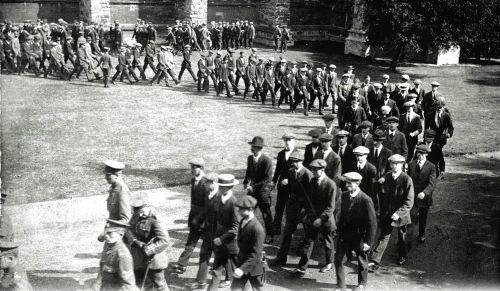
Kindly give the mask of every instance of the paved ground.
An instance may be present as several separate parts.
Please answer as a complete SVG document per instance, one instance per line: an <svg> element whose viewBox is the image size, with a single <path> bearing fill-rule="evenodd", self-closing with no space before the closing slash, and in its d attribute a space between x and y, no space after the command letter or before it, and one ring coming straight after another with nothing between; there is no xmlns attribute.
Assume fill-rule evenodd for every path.
<svg viewBox="0 0 500 291"><path fill-rule="evenodd" d="M186 75L184 84L172 89L156 86L118 84L106 90L100 84L77 80L70 82L4 75L0 79L2 114L2 169L3 191L9 195L8 208L15 224L17 239L22 246L22 259L37 290L72 290L88 288L97 270L98 255L102 246L95 238L104 225L106 184L102 176L100 161L110 158L126 162L125 178L133 191L146 190L156 193L162 213L166 218L172 240L169 257L176 260L187 234L185 219L189 204L186 183L189 177L186 161L193 156L204 156L210 170L235 173L239 177L243 176L249 140L256 134L264 136L268 145L266 151L274 158L281 146L280 136L287 130L299 136L299 147L308 143L306 131L323 123L318 116L289 115L285 109L280 110L236 98L230 99L199 95ZM446 149L448 166L445 180L440 181L436 193L436 204L432 210L428 242L412 250L410 261L404 268L394 266L395 250L393 245L385 257L386 268L369 279L375 289L467 288L492 285L498 276L495 249L499 216L499 154L490 152L498 150L499 129L493 125L498 116L500 76L500 66L481 67L467 65L455 67L407 66L400 71L423 79L426 88L433 79L440 82L455 122L456 134ZM334 274L319 274L314 263L309 274L301 280L291 280L285 271L292 269L298 258L291 256L292 265L271 271L271 289L306 290L331 289L335 281ZM380 63L361 60L331 53L326 49L313 53L302 48L289 53L288 59L334 62L340 70L351 64L356 65L358 77L368 73L377 81L380 75L388 72ZM171 285L180 288L194 277L197 258L193 258L188 272L183 277L169 277ZM266 250L271 257L276 253L276 246L269 246ZM261 55L279 57L268 50L262 50ZM355 284L355 277L352 271L347 282Z"/></svg>

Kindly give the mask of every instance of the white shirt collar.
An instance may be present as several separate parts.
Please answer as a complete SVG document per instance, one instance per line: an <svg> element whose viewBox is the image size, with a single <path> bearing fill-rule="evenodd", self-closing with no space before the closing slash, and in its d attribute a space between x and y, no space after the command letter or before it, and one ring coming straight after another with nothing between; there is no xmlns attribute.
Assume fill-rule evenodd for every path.
<svg viewBox="0 0 500 291"><path fill-rule="evenodd" d="M358 187L353 193L349 193L350 197L353 198L357 196L360 192L360 188Z"/></svg>
<svg viewBox="0 0 500 291"><path fill-rule="evenodd" d="M204 171L202 171L201 170L200 175L194 177L194 179L197 183L199 181L203 178L204 174Z"/></svg>
<svg viewBox="0 0 500 291"><path fill-rule="evenodd" d="M319 177L318 178L318 182L319 182L327 175L323 172L321 176Z"/></svg>
<svg viewBox="0 0 500 291"><path fill-rule="evenodd" d="M217 187L212 191L210 192L208 197L210 201L213 197L215 197L218 192L218 187Z"/></svg>
<svg viewBox="0 0 500 291"><path fill-rule="evenodd" d="M323 157L325 157L329 155L329 153L333 151L331 147L330 147L325 151L323 153Z"/></svg>
<svg viewBox="0 0 500 291"><path fill-rule="evenodd" d="M232 190L229 190L225 196L221 196L221 200L224 205L232 196L233 195Z"/></svg>
<svg viewBox="0 0 500 291"><path fill-rule="evenodd" d="M389 135L395 135L397 131L397 129L393 131L392 132L389 128L388 133L389 131Z"/></svg>
<svg viewBox="0 0 500 291"><path fill-rule="evenodd" d="M357 164L358 168L363 169L365 166L367 161L362 162L364 163L360 163L358 162Z"/></svg>
<svg viewBox="0 0 500 291"><path fill-rule="evenodd" d="M391 173L394 180L395 180L401 175L402 171L400 171L396 173Z"/></svg>
<svg viewBox="0 0 500 291"><path fill-rule="evenodd" d="M253 156L254 161L257 162L260 157L261 157L262 153L263 152L259 152L257 156Z"/></svg>

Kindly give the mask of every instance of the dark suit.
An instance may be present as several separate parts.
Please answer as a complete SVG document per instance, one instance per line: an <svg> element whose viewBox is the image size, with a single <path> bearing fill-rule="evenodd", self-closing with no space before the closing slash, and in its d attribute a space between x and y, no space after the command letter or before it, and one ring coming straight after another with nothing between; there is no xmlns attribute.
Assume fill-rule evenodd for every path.
<svg viewBox="0 0 500 291"><path fill-rule="evenodd" d="M367 161L374 165L376 169L376 177L377 181L390 171L390 164L387 159L392 155L392 151L382 146L379 153L377 157L375 157L375 148L370 148L370 152L368 156ZM374 205L378 214L380 206L383 202L383 196L384 190L381 184L377 183L374 184Z"/></svg>
<svg viewBox="0 0 500 291"><path fill-rule="evenodd" d="M334 232L336 232L336 223L339 207L340 209L340 199L335 182L325 175L319 180L313 178L311 182L311 191L306 206L306 217L304 224L305 237L302 246L301 256L298 267L303 270L307 269L310 256L311 256L315 241L321 232L322 242L325 249L325 264L332 263L333 259L334 243ZM321 219L321 225L318 229L313 226L313 222L317 219Z"/></svg>
<svg viewBox="0 0 500 291"><path fill-rule="evenodd" d="M321 151L321 145L320 143L316 144L310 143L306 145L305 150L303 164L306 167L308 167L310 163L314 160L315 156L318 151ZM313 152L313 149L315 149L315 152Z"/></svg>
<svg viewBox="0 0 500 291"><path fill-rule="evenodd" d="M263 275L263 262L262 258L263 246L265 238L265 233L263 228L259 221L255 217L242 226L243 220L240 222L240 226L238 234L238 242L239 252L237 258L237 262L235 267L241 269L243 272L243 276L238 279L234 278L230 290L245 290L245 286L248 280L254 290L259 290L262 286L261 276Z"/></svg>
<svg viewBox="0 0 500 291"><path fill-rule="evenodd" d="M373 246L377 229L377 221L374 206L372 201L366 194L361 191L354 197L350 196L348 191L342 193L340 214L338 224L338 245L335 256L335 266L337 277L337 283L338 287L345 287L344 265L346 261L347 254L350 254L353 249L356 253L358 261L358 284L366 286L368 274L368 252L362 251L362 246L365 242L368 246Z"/></svg>
<svg viewBox="0 0 500 291"><path fill-rule="evenodd" d="M310 194L311 186L311 181L313 178L312 172L304 166L300 170L290 169L289 174L290 198L286 206L286 220L279 250L277 256L277 260L286 262L293 234L296 230L303 217L303 213L308 204L306 196Z"/></svg>
<svg viewBox="0 0 500 291"><path fill-rule="evenodd" d="M398 228L398 252L400 258L406 258L408 253L406 238L407 227L411 222L410 211L413 206L414 196L414 188L412 180L410 176L403 172L395 179L393 178L392 173L388 173L384 176L385 180L384 186L385 190L384 202L381 206L380 219L379 229L380 227L380 236L377 247L372 254L371 259L375 263L380 264L384 252L390 239L390 237L394 227ZM400 217L397 221L392 221L391 216L395 213Z"/></svg>
<svg viewBox="0 0 500 291"><path fill-rule="evenodd" d="M409 94L413 94L412 93L417 95L417 100L416 98L415 103L419 104L421 103L423 99L426 94L425 90L420 85L418 93L415 87L410 89L409 92Z"/></svg>
<svg viewBox="0 0 500 291"><path fill-rule="evenodd" d="M436 168L434 164L426 160L421 169L420 168L417 160L413 160L408 165L408 175L412 178L414 185L415 198L413 207L411 212L413 225L415 225L418 221L419 227L419 236L425 236L425 231L429 209L433 202L432 196L436 182ZM419 199L417 195L422 192L426 195L423 199Z"/></svg>
<svg viewBox="0 0 500 291"><path fill-rule="evenodd" d="M315 155L314 159L324 159L327 164L327 165L324 171L326 175L336 183L338 184L343 171L342 172L343 163L339 155L332 149L326 157L325 159L324 157L323 150L318 150Z"/></svg>
<svg viewBox="0 0 500 291"><path fill-rule="evenodd" d="M180 266L186 267L190 258L192 255L197 243L201 237L202 233L201 227L204 220L206 205L208 198L208 194L210 191L207 185L207 181L205 177L203 177L198 181L191 177L191 208L188 217L188 224L189 232L184 251L181 254L177 263Z"/></svg>
<svg viewBox="0 0 500 291"><path fill-rule="evenodd" d="M226 267L227 276L228 276L227 280L231 280L233 270L232 269L236 263L238 251L237 237L239 226L239 220L236 205L237 200L233 195L224 203L220 200L217 221L217 228L215 233L215 237L220 239L222 244L215 247L214 252L215 253L213 265L213 277L208 290L218 290L220 281L224 267ZM217 199L221 199L221 197L217 197ZM228 266L232 266L228 270Z"/></svg>
<svg viewBox="0 0 500 291"><path fill-rule="evenodd" d="M369 91L367 95L367 100L368 104L371 109L373 113L377 113L378 114L380 110L380 105L383 99L382 92L383 91L379 90L377 92L374 90L370 91Z"/></svg>
<svg viewBox="0 0 500 291"><path fill-rule="evenodd" d="M354 149L359 146L364 146L370 149L374 146L373 135L369 133L367 135L365 139L363 139L363 137L362 133L358 133L353 136L352 144L352 148Z"/></svg>
<svg viewBox="0 0 500 291"><path fill-rule="evenodd" d="M435 92L429 91L431 92L427 92L423 97L421 105L422 105L424 111L426 116L425 118L427 119L427 117L432 111L434 105L436 101L442 97L442 94L439 92Z"/></svg>
<svg viewBox="0 0 500 291"><path fill-rule="evenodd" d="M408 150L405 135L396 129L394 136L389 135L389 130L386 130L386 139L383 143L383 146L389 148L392 152L392 154L399 154L407 158L408 154Z"/></svg>
<svg viewBox="0 0 500 291"><path fill-rule="evenodd" d="M400 113L400 112L395 101L391 99L389 99L387 100L387 104L385 104L385 100L383 98L378 105L377 108L379 115L382 115L381 108L383 106L387 106L391 108L391 110L389 114L390 116L394 116L399 117Z"/></svg>
<svg viewBox="0 0 500 291"><path fill-rule="evenodd" d="M286 204L288 200L290 194L290 189L289 185L282 185L282 181L285 179L288 179L288 175L289 171L292 166L290 161L286 159L286 150L284 149L279 152L277 158L277 162L275 170L273 177L273 183L277 184L277 198L275 207L274 226L275 234L281 234L282 219Z"/></svg>
<svg viewBox="0 0 500 291"><path fill-rule="evenodd" d="M404 133L407 144L408 150L408 154L407 161L410 161L413 157L416 145L418 144L418 136L422 131L422 122L420 118L416 113L411 115L409 123L408 120L408 112L400 116L399 126L399 130ZM415 136L410 136L410 133L414 133L417 132Z"/></svg>
<svg viewBox="0 0 500 291"><path fill-rule="evenodd" d="M379 202L375 194L374 186L378 179L377 178L377 170L374 165L367 161L362 169L359 169L357 165L356 164L356 169L355 171L359 173L362 177L362 180L360 184L359 183L359 188L366 194L375 202Z"/></svg>
<svg viewBox="0 0 500 291"><path fill-rule="evenodd" d="M339 145L336 145L332 147L334 152L338 154L340 156L342 164L342 174L349 172L354 170L355 166L356 160L355 156L354 156L352 147L350 145L346 145L345 148L344 152L342 155L339 151Z"/></svg>
<svg viewBox="0 0 500 291"><path fill-rule="evenodd" d="M441 145L437 144L438 143L433 142L430 147L431 151L432 152L428 153L427 160L434 164L436 167L436 176L439 177L442 172L445 172L445 163L444 156L443 154ZM426 143L422 143L420 144L424 144Z"/></svg>
<svg viewBox="0 0 500 291"><path fill-rule="evenodd" d="M252 196L257 200L257 207L259 207L263 216L265 223L267 235L273 236L274 231L273 230L273 220L271 210L271 199L272 177L272 163L271 159L261 152L261 155L255 164L253 155L249 155L247 159L247 168L245 178L243 183L245 188L249 183L253 190L250 194Z"/></svg>
<svg viewBox="0 0 500 291"><path fill-rule="evenodd" d="M454 128L451 116L445 109L441 114L437 125L436 120L437 111L431 112L425 122L425 127L426 129L430 128L436 132L436 135L434 141L444 147L446 144L448 138L453 136Z"/></svg>

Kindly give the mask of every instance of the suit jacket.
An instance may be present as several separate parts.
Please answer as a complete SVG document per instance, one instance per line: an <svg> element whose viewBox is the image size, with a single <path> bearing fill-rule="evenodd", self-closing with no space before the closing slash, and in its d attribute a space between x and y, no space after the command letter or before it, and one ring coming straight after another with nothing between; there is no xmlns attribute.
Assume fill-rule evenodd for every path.
<svg viewBox="0 0 500 291"><path fill-rule="evenodd" d="M431 151L432 152L428 153L427 160L434 164L436 167L436 176L440 176L441 172L445 172L445 163L444 156L442 150L442 146L437 143L433 142L430 147ZM420 144L424 144L426 143L422 143Z"/></svg>
<svg viewBox="0 0 500 291"><path fill-rule="evenodd" d="M414 185L414 189L415 195L414 205L418 207L430 207L433 202L432 195L435 187L436 181L436 168L434 164L427 160L423 165L422 169L419 168L417 160L412 160L408 165L408 174L412 179ZM425 195L425 199L418 199L417 196L422 191Z"/></svg>
<svg viewBox="0 0 500 291"><path fill-rule="evenodd" d="M316 91L315 95L323 95L325 94L324 87L325 86L324 81L321 77L314 77L312 80L312 89Z"/></svg>
<svg viewBox="0 0 500 291"><path fill-rule="evenodd" d="M303 164L305 167L309 167L309 165L315 158L315 154L319 151L321 151L321 145L318 143L317 145L316 152L313 153L313 148L314 144L312 143L310 143L306 145L305 150Z"/></svg>
<svg viewBox="0 0 500 291"><path fill-rule="evenodd" d="M395 101L391 99L388 99L387 101L387 105L385 106L389 106L391 109L390 114L388 115L399 117L400 113L399 109ZM379 115L382 115L381 108L381 107L385 105L385 104L383 97L380 101L380 102L377 107L378 109Z"/></svg>
<svg viewBox="0 0 500 291"><path fill-rule="evenodd" d="M270 187L272 184L272 163L271 159L262 153L256 164L254 162L253 155L249 155L247 159L247 168L245 178L243 183L246 187L250 182L255 194L262 192L261 194L269 194Z"/></svg>
<svg viewBox="0 0 500 291"><path fill-rule="evenodd" d="M349 83L343 83L341 82L338 87L338 91L336 103L341 112L343 112L344 108L349 105L347 105L347 99L351 90L351 86L353 86Z"/></svg>
<svg viewBox="0 0 500 291"><path fill-rule="evenodd" d="M389 130L386 130L386 138L383 143L383 146L389 148L392 152L392 154L399 154L405 157L405 159L408 155L408 150L406 140L404 134L397 130L396 131L394 137L389 136Z"/></svg>
<svg viewBox="0 0 500 291"><path fill-rule="evenodd" d="M236 267L242 270L244 275L255 276L263 275L263 262L262 258L263 246L265 238L265 232L260 222L255 217L242 226L243 219L240 223L238 234L238 245L239 251L237 259Z"/></svg>
<svg viewBox="0 0 500 291"><path fill-rule="evenodd" d="M290 160L286 160L286 150L284 149L278 153L276 166L272 180L275 184L276 183L283 181L281 180L288 179L288 175L289 171L292 166ZM295 149L291 151L292 153Z"/></svg>
<svg viewBox="0 0 500 291"><path fill-rule="evenodd" d="M417 95L416 103L418 104L421 103L426 93L426 91L420 85L420 89L417 93L417 91L415 87L410 89L409 92L410 94L413 93Z"/></svg>
<svg viewBox="0 0 500 291"><path fill-rule="evenodd" d="M335 182L327 176L325 174L318 183L317 179L313 178L311 182L311 191L309 195L309 200L312 205L308 204L306 208L309 217L315 219L320 218L323 223L323 226L332 231L337 230L336 222L338 213L340 208L340 201L341 197L337 189Z"/></svg>
<svg viewBox="0 0 500 291"><path fill-rule="evenodd" d="M418 141L418 136L422 131L422 123L420 117L415 113L411 114L410 121L409 123L408 120L408 113L405 113L400 116L399 126L399 130L404 133L406 138L408 142L412 140L415 145ZM417 130L418 134L412 137L411 138L410 133L415 132L416 132ZM411 156L414 153L410 153Z"/></svg>
<svg viewBox="0 0 500 291"><path fill-rule="evenodd" d="M112 67L111 58L109 54L103 54L100 59L97 66L102 65L102 68L105 69L111 69Z"/></svg>
<svg viewBox="0 0 500 291"><path fill-rule="evenodd" d="M432 108L437 100L441 97L442 97L442 94L440 92L436 92L435 94L431 91L429 92L427 92L423 97L422 102L421 104L426 115L429 114L432 110Z"/></svg>
<svg viewBox="0 0 500 291"><path fill-rule="evenodd" d="M390 171L390 163L388 162L388 158L392 155L392 151L385 147L383 145L377 158L375 158L374 153L374 147L370 148L370 152L367 159L370 163L374 165L377 170L377 179L379 179L383 177L387 173Z"/></svg>
<svg viewBox="0 0 500 291"><path fill-rule="evenodd" d="M451 138L453 136L454 128L451 116L447 111L443 111L439 120L439 124L436 124L436 119L437 111L434 111L429 114L427 119L426 120L425 125L426 129L428 128L433 129L436 133L436 139L442 139L442 135L446 133L447 132Z"/></svg>
<svg viewBox="0 0 500 291"><path fill-rule="evenodd" d="M188 227L190 228L194 227L195 228L199 228L203 222L205 214L205 209L208 197L210 191L207 185L207 179L204 177L200 178L202 179L196 183L194 177L191 180L191 207L188 218Z"/></svg>
<svg viewBox="0 0 500 291"><path fill-rule="evenodd" d="M358 133L353 136L352 145L352 147L353 149L359 146L364 146L368 148L369 149L371 149L374 145L373 135L370 133L368 133L368 134L364 142L363 143L362 133Z"/></svg>
<svg viewBox="0 0 500 291"><path fill-rule="evenodd" d="M378 179L377 178L377 170L375 166L369 162L367 161L362 169L358 169L356 165L356 172L358 172L362 177L361 184L360 182L359 188L366 194L370 197L374 197L375 192L374 190L374 186Z"/></svg>
<svg viewBox="0 0 500 291"><path fill-rule="evenodd" d="M355 165L357 161L353 153L353 149L350 145L346 145L344 152L342 156L339 155L341 159L342 167L342 174L352 171L355 169ZM338 154L339 152L339 147L340 146L336 145L332 147L334 152Z"/></svg>
<svg viewBox="0 0 500 291"><path fill-rule="evenodd" d="M297 171L297 170L293 168L289 169L288 175L289 177L290 193L290 201L296 201L300 203L305 203L306 199L306 195L309 195L311 188L311 180L313 179L313 175L311 171L304 166Z"/></svg>
<svg viewBox="0 0 500 291"><path fill-rule="evenodd" d="M130 226L125 235L126 242L128 243L134 263L134 269L145 269L151 256L154 256L149 263L150 269L155 270L162 270L168 268L168 257L166 251L169 245L169 235L163 224L153 213L146 216L142 216L142 211L139 210L134 214L129 222ZM146 244L145 248L141 248L135 243L137 240Z"/></svg>
<svg viewBox="0 0 500 291"><path fill-rule="evenodd" d="M395 213L399 216L398 221L392 222L392 225L398 227L406 225L411 223L410 212L413 206L414 196L414 188L412 180L410 176L403 172L398 176L396 180L393 177L391 171L385 175L385 180L384 187L385 191L384 198L384 202L381 206L381 221L389 221L391 216Z"/></svg>
<svg viewBox="0 0 500 291"><path fill-rule="evenodd" d="M382 92L380 89L378 92L373 91L375 90L370 90L372 91L369 91L366 98L367 98L368 105L369 105L373 113L378 113L380 110L380 105L383 99Z"/></svg>
<svg viewBox="0 0 500 291"><path fill-rule="evenodd" d="M337 73L335 72L331 73L327 73L326 78L326 92L327 94L331 94L334 96L338 95L337 94Z"/></svg>
<svg viewBox="0 0 500 291"><path fill-rule="evenodd" d="M377 229L377 220L373 202L371 198L361 191L354 197L351 197L348 191L342 193L340 212L338 226L339 240L348 242L361 245L365 243L371 246L374 246Z"/></svg>
<svg viewBox="0 0 500 291"><path fill-rule="evenodd" d="M343 164L342 160L338 154L333 150L326 156L326 158L323 157L323 150L319 149L318 150L313 160L316 159L324 159L327 164L325 171L324 171L326 175L336 183L339 183L343 168ZM352 149L351 152L352 154Z"/></svg>
<svg viewBox="0 0 500 291"><path fill-rule="evenodd" d="M224 248L228 253L233 254L238 254L238 247L236 238L238 233L239 224L239 220L237 212L236 204L237 200L233 195L223 204L220 196L216 197L221 201L217 204L219 205L217 221L217 227L215 237L221 238L220 239L222 243L220 247Z"/></svg>

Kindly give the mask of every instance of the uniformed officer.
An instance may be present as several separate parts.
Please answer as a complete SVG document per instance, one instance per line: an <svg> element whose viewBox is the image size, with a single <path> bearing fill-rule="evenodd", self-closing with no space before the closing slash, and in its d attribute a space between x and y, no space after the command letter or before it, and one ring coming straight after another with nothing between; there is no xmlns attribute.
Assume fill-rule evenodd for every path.
<svg viewBox="0 0 500 291"><path fill-rule="evenodd" d="M238 209L241 220L239 224L238 237L238 246L239 250L233 275L233 281L231 286L231 290L245 290L246 283L249 282L253 290L261 290L263 285L263 281L262 277L264 273L263 258L263 252L265 232L261 224L255 216L254 212L257 204L257 200L250 196L246 195L239 199L236 205Z"/></svg>
<svg viewBox="0 0 500 291"><path fill-rule="evenodd" d="M363 290L367 283L368 271L368 252L371 248L374 242L377 229L377 224L374 206L372 201L359 187L363 178L359 173L353 172L343 174L348 190L342 193L340 213L338 223L338 244L337 251L335 255L335 265L337 277L337 283L339 290L345 290L346 284L344 270L344 265L348 256L352 251L356 252L358 263L358 285L355 290Z"/></svg>
<svg viewBox="0 0 500 291"><path fill-rule="evenodd" d="M104 46L103 51L103 52L101 56L97 65L98 68L100 65L103 75L104 88L109 87L108 83L110 74L112 70L112 67L111 58L108 52L109 52L109 48Z"/></svg>
<svg viewBox="0 0 500 291"><path fill-rule="evenodd" d="M123 291L137 291L136 282L134 275L134 266L132 257L129 250L123 241L123 237L129 224L125 222L116 220L108 219L104 234L105 243L100 261L98 283L100 282L100 291L114 291L118 290Z"/></svg>
<svg viewBox="0 0 500 291"><path fill-rule="evenodd" d="M180 81L185 70L189 70L188 71L191 75L194 81L197 82L197 78L192 69L191 58L191 46L189 45L185 45L184 48L182 55L183 53L183 60L181 64L181 68L178 76L178 80Z"/></svg>
<svg viewBox="0 0 500 291"><path fill-rule="evenodd" d="M135 211L130 221L130 226L125 234L125 238L130 250L133 260L134 270L137 286L143 290L145 285L147 290L152 290L152 286L156 290L169 290L165 277L164 271L168 266L168 257L166 251L169 245L169 235L164 223L159 219L154 209L146 192L137 192L132 196L131 205Z"/></svg>
<svg viewBox="0 0 500 291"><path fill-rule="evenodd" d="M109 213L109 219L125 222L129 222L132 212L130 204L130 198L131 194L129 189L123 180L122 176L122 170L126 167L123 163L116 161L108 160L104 161L105 167L105 177L107 182L111 185L109 191L109 195L107 201L107 209Z"/></svg>
<svg viewBox="0 0 500 291"><path fill-rule="evenodd" d="M25 271L20 268L18 261L18 245L15 243L10 241L0 240L0 269L1 273L0 280L0 290L11 291L32 291L33 289L29 282Z"/></svg>

